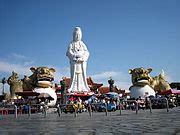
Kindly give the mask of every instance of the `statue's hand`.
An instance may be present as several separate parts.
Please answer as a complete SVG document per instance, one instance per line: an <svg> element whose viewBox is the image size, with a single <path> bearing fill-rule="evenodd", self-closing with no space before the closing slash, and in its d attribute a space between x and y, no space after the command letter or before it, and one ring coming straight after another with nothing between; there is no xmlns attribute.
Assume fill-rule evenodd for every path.
<svg viewBox="0 0 180 135"><path fill-rule="evenodd" d="M83 58L77 58L76 61L79 62L83 62L84 61Z"/></svg>
<svg viewBox="0 0 180 135"><path fill-rule="evenodd" d="M76 57L77 59L82 57L82 55L81 54L77 54Z"/></svg>

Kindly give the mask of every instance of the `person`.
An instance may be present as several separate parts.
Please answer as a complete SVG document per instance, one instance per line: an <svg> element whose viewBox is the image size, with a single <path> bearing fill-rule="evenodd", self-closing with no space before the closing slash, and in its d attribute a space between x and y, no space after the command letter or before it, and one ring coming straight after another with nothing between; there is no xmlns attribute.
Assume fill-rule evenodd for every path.
<svg viewBox="0 0 180 135"><path fill-rule="evenodd" d="M77 98L78 111L78 112L82 112L82 101L80 97Z"/></svg>
<svg viewBox="0 0 180 135"><path fill-rule="evenodd" d="M75 100L73 96L71 95L69 99L69 101L73 102Z"/></svg>
<svg viewBox="0 0 180 135"><path fill-rule="evenodd" d="M71 81L71 85L69 89L68 90L69 94L71 92L90 92L90 90L87 83L86 76L86 71L87 61L89 57L89 52L85 44L81 41L82 37L82 33L80 27L76 27L74 30L73 35L73 40L70 44L66 53L66 55L69 59L70 61L70 65Z"/></svg>
<svg viewBox="0 0 180 135"><path fill-rule="evenodd" d="M80 97L79 96L77 100L78 104L82 104L82 101Z"/></svg>

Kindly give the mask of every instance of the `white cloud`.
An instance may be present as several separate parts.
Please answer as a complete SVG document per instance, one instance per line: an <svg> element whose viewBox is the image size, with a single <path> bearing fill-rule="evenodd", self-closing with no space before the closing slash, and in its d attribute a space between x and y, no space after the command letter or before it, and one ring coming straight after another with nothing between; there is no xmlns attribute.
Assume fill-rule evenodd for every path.
<svg viewBox="0 0 180 135"><path fill-rule="evenodd" d="M8 58L6 58L2 61L7 61L11 63L17 64L18 63L19 64L20 62L21 65L28 66L32 65L34 62L33 60L21 54L13 53L10 54L6 57Z"/></svg>
<svg viewBox="0 0 180 135"><path fill-rule="evenodd" d="M57 68L53 67L56 69L55 75L54 73L55 77L55 82L58 83L59 83L63 76L64 77L69 77L70 75L70 68L66 67L60 68L55 67Z"/></svg>
<svg viewBox="0 0 180 135"><path fill-rule="evenodd" d="M126 73L119 71L106 71L104 72L92 75L90 75L93 79L95 82L99 83L103 83L105 87L109 85L107 81L111 76L114 81L115 79L115 84L118 88L127 89L131 86L131 81L130 83L131 77L128 73ZM2 60L0 60L0 72L3 72L10 73L13 71L17 72L20 75L31 75L30 67L32 66L33 61L28 61L30 62L23 60L25 61L17 61L21 64L14 64L12 60L10 62ZM68 67L63 67L61 68L50 65L47 65L47 67L56 69L56 72L54 73L55 77L55 83L59 83L60 79L61 80L63 76L68 77L70 76L70 68ZM19 55L14 53L13 55L17 58L26 59L26 57L24 56Z"/></svg>
<svg viewBox="0 0 180 135"><path fill-rule="evenodd" d="M0 72L11 73L13 71L17 72L20 75L30 75L33 73L30 71L30 67L32 66L33 61L28 63L28 61L25 65L24 63L20 64L16 64L9 62L0 60ZM46 67L53 68L57 71L53 74L55 75L55 80L58 84L59 82L60 81L62 77L67 76L65 77L70 76L70 68L68 67L59 68L51 65L49 65Z"/></svg>
<svg viewBox="0 0 180 135"><path fill-rule="evenodd" d="M29 67L27 67L21 64L13 64L8 62L0 61L0 71L2 72L11 73L13 71L17 72L19 75L28 75L32 72L29 70Z"/></svg>
<svg viewBox="0 0 180 135"><path fill-rule="evenodd" d="M11 73L13 71L17 72L20 75L30 75L33 73L30 70L30 66L26 66L23 64L15 64L5 61L1 61L0 59L0 72ZM70 76L70 68L67 67L59 68L52 66L48 66L46 67L53 68L57 71L54 73L55 77L55 83L59 83L62 77L66 76L66 77ZM5 86L6 92L9 88L9 85L6 84L6 88ZM0 88L2 87L1 83L0 85ZM0 89L0 93L2 92L1 89ZM20 77L19 79L21 79Z"/></svg>
<svg viewBox="0 0 180 135"><path fill-rule="evenodd" d="M108 78L109 80L111 76L112 78L115 82L114 86L115 84L118 88L125 89L129 89L130 85L131 87L131 81L130 83L131 77L127 72L127 74L119 71L118 72L114 71L106 71L98 74L92 75L91 76L93 79L94 80L99 83L100 82L104 84L104 86L108 86Z"/></svg>
<svg viewBox="0 0 180 135"><path fill-rule="evenodd" d="M24 66L28 66L33 64L35 62L33 61L25 61L24 64Z"/></svg>
<svg viewBox="0 0 180 135"><path fill-rule="evenodd" d="M31 59L23 55L15 53L11 53L9 54L8 54L6 58L1 58L0 61L0 72L11 73L13 71L17 72L20 75L30 75L31 73L30 68L34 62L33 60L29 60Z"/></svg>
<svg viewBox="0 0 180 135"><path fill-rule="evenodd" d="M11 56L11 58L5 59L4 60L0 59L0 72L10 73L13 71L17 72L20 75L31 75L32 73L30 70L30 68L34 62L35 61L28 61L28 58L25 56L14 53L12 53ZM119 87L117 88L128 89L131 84L130 82L130 78L129 74L124 73L119 71L106 71L101 73L92 75L91 76L95 82L99 83L103 83L105 85L103 86L108 86L108 82L107 82L110 77L115 80L115 85ZM68 67L63 67L61 68L50 65L47 65L47 67L56 69L56 72L54 73L55 77L55 83L59 83L60 79L61 80L63 76L68 77L70 76L70 68ZM18 63L13 63L16 62Z"/></svg>
<svg viewBox="0 0 180 135"><path fill-rule="evenodd" d="M126 73L119 71L106 71L97 74L91 75L89 76L92 77L95 82L99 83L103 83L104 86L108 86L108 78L109 80L111 76L114 81L115 79L115 84L118 88L125 89L130 89L128 88L132 85L131 80L131 76L127 73ZM30 75L33 73L30 70L30 66L29 66L22 64L14 64L9 62L1 61L0 62L0 72L11 73L13 71L17 72L20 75ZM63 76L68 77L70 76L70 68L68 67L64 67L60 68L50 65L46 67L52 68L51 67L56 69L55 76L55 83L59 83L60 79L61 80ZM173 80L169 75L165 74L168 82L173 82Z"/></svg>
<svg viewBox="0 0 180 135"><path fill-rule="evenodd" d="M20 78L21 80L21 75L23 78L23 75L31 75L30 66L30 65L34 63L34 61L30 60L29 59L29 58L23 55L15 53L10 53L12 54L8 54L7 57L3 58L0 58L0 73L4 73L11 74L13 70L14 71L17 72L20 76L19 80ZM5 87L5 92L9 92L9 86L6 82ZM3 87L1 83L0 85L0 93L2 93L2 87Z"/></svg>
<svg viewBox="0 0 180 135"><path fill-rule="evenodd" d="M91 76L95 79L106 79L104 78L109 79L111 77L116 77L119 73L120 72L111 71L107 71L97 74Z"/></svg>
<svg viewBox="0 0 180 135"><path fill-rule="evenodd" d="M27 59L27 57L23 55L15 53L12 53L10 54L13 58L18 59Z"/></svg>

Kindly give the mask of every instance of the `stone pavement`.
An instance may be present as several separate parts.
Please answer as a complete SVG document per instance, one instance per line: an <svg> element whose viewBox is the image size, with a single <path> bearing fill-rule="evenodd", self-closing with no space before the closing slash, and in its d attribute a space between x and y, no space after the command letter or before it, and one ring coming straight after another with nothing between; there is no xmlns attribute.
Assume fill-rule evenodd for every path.
<svg viewBox="0 0 180 135"><path fill-rule="evenodd" d="M47 116L45 119L43 114L32 114L31 118L28 118L28 115L19 115L16 120L13 115L5 116L0 115L0 134L3 135L47 135L51 134L56 135L97 135L106 135L129 134L145 134L149 135L153 134L158 135L158 134L167 135L175 134L180 135L180 107L175 107L168 112L164 109L156 109L152 110L152 115L149 110L140 110L137 115L135 111L127 110L123 110L121 116L119 111L113 112L109 112L107 117L104 113L93 113L91 118L87 112L85 112L77 115L77 117L74 117L74 114L66 114L62 113L60 118L57 114L47 114Z"/></svg>

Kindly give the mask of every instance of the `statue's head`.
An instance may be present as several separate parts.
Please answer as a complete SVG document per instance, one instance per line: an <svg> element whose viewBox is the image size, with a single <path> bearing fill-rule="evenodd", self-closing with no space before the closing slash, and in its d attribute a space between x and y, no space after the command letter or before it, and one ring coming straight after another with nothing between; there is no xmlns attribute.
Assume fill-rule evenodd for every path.
<svg viewBox="0 0 180 135"><path fill-rule="evenodd" d="M82 37L82 32L80 27L75 27L73 34L73 41L81 41Z"/></svg>
<svg viewBox="0 0 180 135"><path fill-rule="evenodd" d="M36 68L32 67L30 69L33 73L34 77L33 75L34 78L32 79L34 79L38 82L35 82L38 87L50 87L52 84L53 79L54 81L54 77L53 73L55 72L55 69L46 67L40 67Z"/></svg>
<svg viewBox="0 0 180 135"><path fill-rule="evenodd" d="M142 85L142 86L150 83L150 75L149 75L152 70L151 68L147 69L145 69L141 67L141 68L130 69L129 72L130 75L131 73L132 77L132 81L133 85Z"/></svg>

